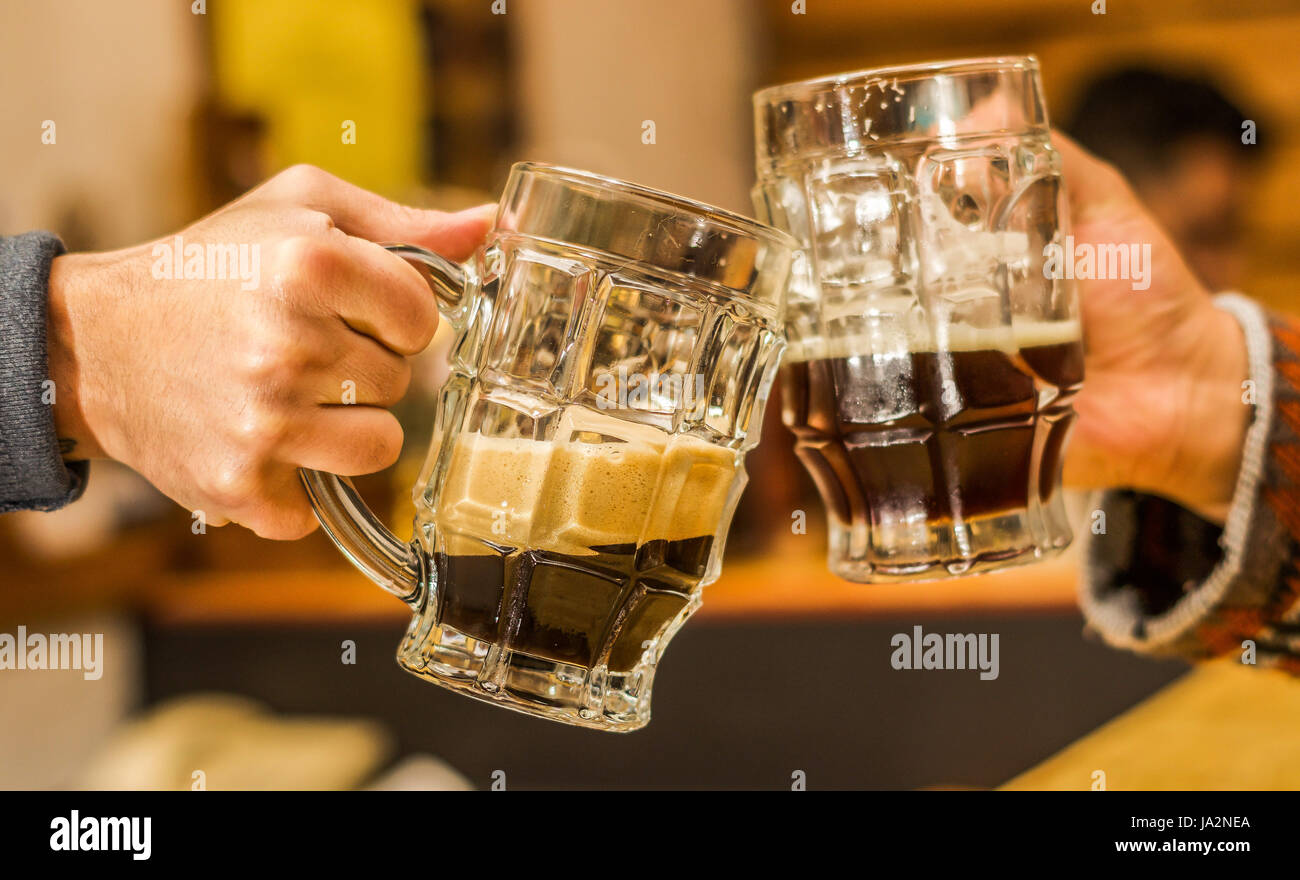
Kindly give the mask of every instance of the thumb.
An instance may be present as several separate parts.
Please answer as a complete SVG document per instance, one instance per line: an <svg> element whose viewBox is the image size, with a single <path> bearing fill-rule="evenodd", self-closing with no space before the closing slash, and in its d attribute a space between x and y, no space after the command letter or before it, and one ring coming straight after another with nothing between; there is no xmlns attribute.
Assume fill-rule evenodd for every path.
<svg viewBox="0 0 1300 880"><path fill-rule="evenodd" d="M364 190L356 189L364 198L351 199L336 205L328 212L338 227L347 234L378 243L408 243L423 247L456 262L466 260L483 241L495 218L496 204L486 204L455 213L411 207L389 201Z"/></svg>
<svg viewBox="0 0 1300 880"><path fill-rule="evenodd" d="M483 241L495 220L497 205L492 202L452 213L394 205L401 216L393 229L393 234L386 237L362 236L373 241L399 241L419 245L457 262L467 259Z"/></svg>
<svg viewBox="0 0 1300 880"><path fill-rule="evenodd" d="M1113 218L1124 208L1132 208L1137 200L1126 180L1115 167L1100 159L1066 136L1055 131L1051 134L1053 145L1062 156L1064 176L1069 194L1072 221L1076 224L1084 224L1100 219Z"/></svg>
<svg viewBox="0 0 1300 880"><path fill-rule="evenodd" d="M313 166L295 166L282 173L267 184L280 195L327 214L338 228L347 234L375 242L401 242L415 244L457 261L466 259L486 236L495 215L495 205L489 204L454 213L411 207L394 202L347 182Z"/></svg>

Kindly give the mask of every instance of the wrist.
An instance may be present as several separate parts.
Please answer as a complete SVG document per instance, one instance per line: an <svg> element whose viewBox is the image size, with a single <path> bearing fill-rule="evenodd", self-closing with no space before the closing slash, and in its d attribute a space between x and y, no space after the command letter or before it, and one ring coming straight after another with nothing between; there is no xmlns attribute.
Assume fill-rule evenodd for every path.
<svg viewBox="0 0 1300 880"><path fill-rule="evenodd" d="M1255 412L1248 353L1244 334L1236 317L1211 305L1202 317L1199 343L1195 348L1194 361L1187 365L1188 383L1185 387L1187 406L1178 449L1163 493L1207 519L1220 523L1224 522L1231 504L1241 467L1246 436Z"/></svg>
<svg viewBox="0 0 1300 880"><path fill-rule="evenodd" d="M77 341L86 324L85 295L91 272L91 257L87 255L66 254L56 258L51 264L48 291L46 343L49 377L54 383L53 419L61 453L66 461L104 457L104 452L83 408L84 365L78 356Z"/></svg>

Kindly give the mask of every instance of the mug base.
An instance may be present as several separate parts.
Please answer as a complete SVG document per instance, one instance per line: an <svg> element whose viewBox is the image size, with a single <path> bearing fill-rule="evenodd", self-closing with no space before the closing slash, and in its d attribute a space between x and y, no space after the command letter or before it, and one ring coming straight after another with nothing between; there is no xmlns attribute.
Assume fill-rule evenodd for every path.
<svg viewBox="0 0 1300 880"><path fill-rule="evenodd" d="M909 541L899 540L899 534L885 534L883 529L854 528L831 518L828 566L836 576L855 583L920 583L986 574L1043 561L1059 555L1072 543L1072 533L1059 502L1036 509L1025 509L959 523L927 524Z"/></svg>
<svg viewBox="0 0 1300 880"><path fill-rule="evenodd" d="M525 654L474 638L445 625L434 625L422 637L416 622L397 652L397 663L407 671L427 681L492 705L574 726L613 732L633 732L649 723L653 664L642 663L629 672L611 672L605 665L588 668Z"/></svg>

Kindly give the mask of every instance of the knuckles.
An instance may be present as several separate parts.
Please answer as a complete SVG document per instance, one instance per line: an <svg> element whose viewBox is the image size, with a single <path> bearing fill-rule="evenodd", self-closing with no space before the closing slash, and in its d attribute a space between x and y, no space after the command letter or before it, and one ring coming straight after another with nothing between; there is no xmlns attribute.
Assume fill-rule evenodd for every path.
<svg viewBox="0 0 1300 880"><path fill-rule="evenodd" d="M306 163L298 163L279 173L273 180L275 188L289 196L301 200L306 200L321 190L330 176L320 168Z"/></svg>
<svg viewBox="0 0 1300 880"><path fill-rule="evenodd" d="M242 460L242 456L235 455L233 461L228 461L199 476L196 481L207 501L225 516L232 519L231 512L246 508L251 500L261 497L262 483L253 462Z"/></svg>
<svg viewBox="0 0 1300 880"><path fill-rule="evenodd" d="M304 233L315 236L328 235L338 236L344 234L336 226L331 216L323 211L310 209L297 213L294 218L295 223Z"/></svg>
<svg viewBox="0 0 1300 880"><path fill-rule="evenodd" d="M284 334L267 334L257 340L249 343L237 360L237 366L246 387L253 391L277 399L282 398L297 386L299 379L307 373L314 357L300 339Z"/></svg>
<svg viewBox="0 0 1300 880"><path fill-rule="evenodd" d="M283 239L276 247L276 273L285 292L292 294L295 288L301 285L313 288L325 281L338 271L344 259L336 240L323 234L297 235Z"/></svg>
<svg viewBox="0 0 1300 880"><path fill-rule="evenodd" d="M244 466L251 468L259 467L281 446L288 435L288 428L285 418L267 408L255 407L246 413L236 422L233 433L236 453L244 457Z"/></svg>
<svg viewBox="0 0 1300 880"><path fill-rule="evenodd" d="M277 465L280 451L289 433L289 418L277 412L272 407L250 406L233 421L230 428L221 435L201 472L196 475L195 482L211 506L238 521L231 513L246 509L268 495L271 485L268 478Z"/></svg>

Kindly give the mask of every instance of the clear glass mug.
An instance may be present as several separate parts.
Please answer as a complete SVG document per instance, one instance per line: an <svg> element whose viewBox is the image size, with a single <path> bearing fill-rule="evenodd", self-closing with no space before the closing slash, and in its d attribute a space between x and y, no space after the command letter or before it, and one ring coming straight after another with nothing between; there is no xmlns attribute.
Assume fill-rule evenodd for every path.
<svg viewBox="0 0 1300 880"><path fill-rule="evenodd" d="M521 162L512 169L488 240L463 267L410 245L388 246L425 272L455 333L451 376L439 394L432 444L415 491L415 538L402 543L367 509L347 479L303 470L303 479L322 525L343 553L375 582L407 602L416 612L398 652L398 664L418 676L470 696L523 712L590 728L628 732L648 723L654 668L667 642L700 603L700 588L717 578L733 509L745 483L744 453L755 444L782 347L782 310L794 242L782 233L735 214L628 183L562 168Z"/></svg>
<svg viewBox="0 0 1300 880"><path fill-rule="evenodd" d="M1049 246L1065 243L1068 217L1058 155L1052 148L1037 61L1030 56L908 66L846 74L772 87L754 94L757 172L754 198L758 216L800 240L787 307L788 349L782 369L783 420L795 435L797 453L819 488L828 513L830 568L845 579L862 582L925 580L996 570L1058 554L1072 539L1060 488L1062 457L1083 375L1083 351L1074 285L1050 272Z"/></svg>

